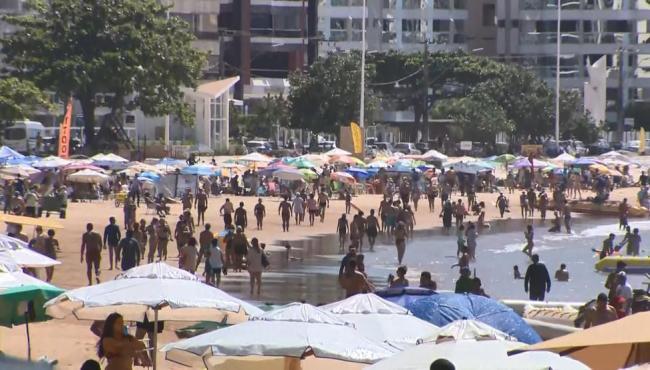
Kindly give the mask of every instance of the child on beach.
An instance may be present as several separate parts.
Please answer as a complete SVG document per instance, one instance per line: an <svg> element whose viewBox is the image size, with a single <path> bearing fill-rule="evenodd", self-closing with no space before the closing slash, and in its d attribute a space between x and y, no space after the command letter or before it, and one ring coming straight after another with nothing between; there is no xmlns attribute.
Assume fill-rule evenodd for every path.
<svg viewBox="0 0 650 370"><path fill-rule="evenodd" d="M519 279L523 279L523 277L522 277L518 267L517 265L514 265L513 268L514 279L516 280Z"/></svg>

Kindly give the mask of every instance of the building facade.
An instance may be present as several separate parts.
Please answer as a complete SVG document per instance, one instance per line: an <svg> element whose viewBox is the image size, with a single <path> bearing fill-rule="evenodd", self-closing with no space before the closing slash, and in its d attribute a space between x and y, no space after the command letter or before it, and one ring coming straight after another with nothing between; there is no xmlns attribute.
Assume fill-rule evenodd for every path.
<svg viewBox="0 0 650 370"><path fill-rule="evenodd" d="M646 72L650 66L650 34L648 30L650 19L650 4L644 0L561 0L560 38L561 42L560 61L561 88L582 90L589 77L587 65L593 64L604 56L608 73L607 82L607 121L614 122L620 120L619 98L625 107L631 101L649 98L650 75ZM531 69L554 87L556 76L556 44L557 40L558 0L496 0L497 43L495 55L517 62Z"/></svg>

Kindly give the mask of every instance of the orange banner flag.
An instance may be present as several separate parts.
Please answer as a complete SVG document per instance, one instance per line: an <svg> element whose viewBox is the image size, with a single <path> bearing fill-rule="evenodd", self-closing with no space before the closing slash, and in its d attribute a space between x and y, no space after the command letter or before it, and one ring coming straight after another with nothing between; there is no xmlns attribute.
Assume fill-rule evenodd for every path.
<svg viewBox="0 0 650 370"><path fill-rule="evenodd" d="M70 154L69 152L70 146L71 125L72 113L72 98L69 98L66 108L65 114L60 126L59 133L58 156L61 158L68 158Z"/></svg>

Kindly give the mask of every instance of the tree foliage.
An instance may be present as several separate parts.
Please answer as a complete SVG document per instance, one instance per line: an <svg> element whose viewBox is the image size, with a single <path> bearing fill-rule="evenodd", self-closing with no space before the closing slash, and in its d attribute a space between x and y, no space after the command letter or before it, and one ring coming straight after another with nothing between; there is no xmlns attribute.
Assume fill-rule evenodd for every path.
<svg viewBox="0 0 650 370"><path fill-rule="evenodd" d="M14 121L27 118L33 112L39 108L51 109L51 105L47 96L31 82L12 77L0 78L0 122Z"/></svg>
<svg viewBox="0 0 650 370"><path fill-rule="evenodd" d="M141 109L146 115L155 116L175 114L184 122L191 122L192 113L183 100L182 86L195 87L205 57L190 45L194 37L189 31L186 23L176 18L166 18L167 8L152 0L37 0L30 3L34 11L26 15L4 17L5 21L18 27L18 31L2 41L6 62L10 64L18 75L32 81L40 88L50 90L63 97L72 96L80 101L85 124L84 132L88 144L93 145L94 141L96 94L101 93L114 96L110 105L112 115L119 117L124 109Z"/></svg>
<svg viewBox="0 0 650 370"><path fill-rule="evenodd" d="M338 133L338 127L359 119L360 94L360 53L355 52L333 54L326 58L321 58L314 62L305 73L299 72L293 73L290 77L290 91L288 99L291 114L290 119L291 126L307 129L317 132ZM370 118L375 106L375 101L370 91L366 91L365 112L366 117ZM375 73L374 65L370 62L366 67L366 81L371 81Z"/></svg>
<svg viewBox="0 0 650 370"><path fill-rule="evenodd" d="M248 115L244 115L240 110L236 108L231 110L231 125L234 132L235 136L260 137L268 137L272 136L274 126L278 125L282 127L288 126L290 121L290 114L288 102L282 95L267 95L256 104L251 107Z"/></svg>

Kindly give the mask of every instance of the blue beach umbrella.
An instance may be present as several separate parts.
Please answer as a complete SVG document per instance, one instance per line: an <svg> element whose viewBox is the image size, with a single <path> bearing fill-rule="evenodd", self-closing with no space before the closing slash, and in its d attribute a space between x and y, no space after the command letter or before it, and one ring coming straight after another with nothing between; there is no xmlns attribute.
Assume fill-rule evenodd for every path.
<svg viewBox="0 0 650 370"><path fill-rule="evenodd" d="M142 172L138 177L139 180L143 179L152 181L153 182L157 182L159 181L161 177L160 174L153 172Z"/></svg>
<svg viewBox="0 0 650 370"><path fill-rule="evenodd" d="M366 179L370 177L370 173L365 169L360 168L356 167L351 167L347 169L344 171L352 175L356 178L361 179Z"/></svg>
<svg viewBox="0 0 650 370"><path fill-rule="evenodd" d="M415 316L419 318L441 327L454 321L464 319L473 319L482 322L517 338L518 341L529 344L534 344L541 341L539 334L532 329L521 317L510 308L499 302L486 297L470 294L441 293L408 303L405 307L411 311Z"/></svg>
<svg viewBox="0 0 650 370"><path fill-rule="evenodd" d="M208 176L212 175L215 173L215 169L211 166L197 164L195 165L189 166L182 169L181 169L180 173L183 175L189 175Z"/></svg>
<svg viewBox="0 0 650 370"><path fill-rule="evenodd" d="M381 290L375 292L376 295L401 306L405 307L409 304L418 300L426 298L433 295L438 294L434 291L429 289L421 288L414 288L409 287L405 288L388 288Z"/></svg>

